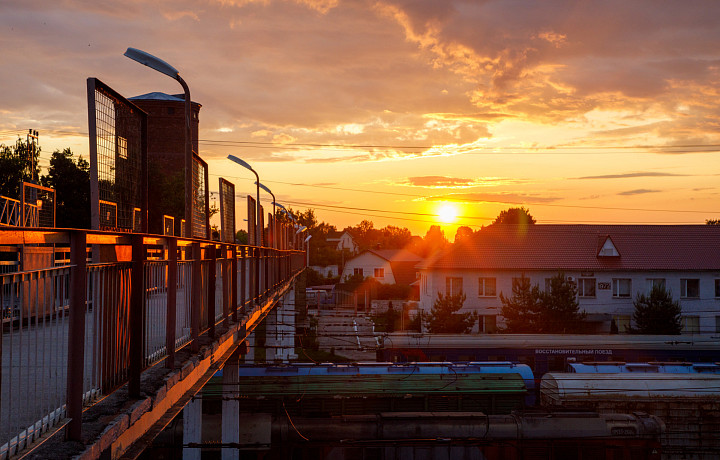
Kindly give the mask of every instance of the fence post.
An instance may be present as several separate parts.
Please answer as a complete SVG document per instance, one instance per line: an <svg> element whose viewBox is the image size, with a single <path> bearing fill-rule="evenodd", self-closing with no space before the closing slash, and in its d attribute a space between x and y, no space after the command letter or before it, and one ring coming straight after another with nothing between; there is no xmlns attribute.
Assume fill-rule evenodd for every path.
<svg viewBox="0 0 720 460"><path fill-rule="evenodd" d="M191 343L190 348L193 353L197 353L200 347L198 337L199 339L202 305L202 257L200 243L192 243L192 287L190 313L191 317Z"/></svg>
<svg viewBox="0 0 720 460"><path fill-rule="evenodd" d="M216 301L216 247L214 243L207 246L207 259L209 260L208 275L207 308L208 335L210 339L215 339L216 333L215 325L216 321L215 317Z"/></svg>
<svg viewBox="0 0 720 460"><path fill-rule="evenodd" d="M234 244L231 248L231 258L232 256L230 267L231 292L230 299L230 306L232 313L232 321L237 323L238 319L238 313L237 315L238 305L238 290L237 267L237 246Z"/></svg>
<svg viewBox="0 0 720 460"><path fill-rule="evenodd" d="M178 269L177 250L177 239L173 237L166 237L168 250L167 267L167 300L166 323L166 347L167 353L166 364L166 368L173 369L175 364L176 318L177 311L176 307L177 293L177 274Z"/></svg>
<svg viewBox="0 0 720 460"><path fill-rule="evenodd" d="M230 267L230 261L228 257L229 245L221 244L221 261L222 281L223 303L222 301L223 315L223 323L225 327L229 326L230 316L230 311L231 281L229 277Z"/></svg>
<svg viewBox="0 0 720 460"><path fill-rule="evenodd" d="M240 263L240 283L239 304L239 308L242 308L241 314L245 315L245 307L247 296L247 291L248 285L246 277L247 277L247 270L248 256L247 248L241 246L240 251L241 260Z"/></svg>
<svg viewBox="0 0 720 460"><path fill-rule="evenodd" d="M86 288L86 256L87 247L86 233L82 231L70 231L70 247L71 251L70 260L71 265L70 274L70 293L68 339L67 400L67 415L71 420L68 425L66 436L69 440L81 441L82 435L82 424L84 365L85 322L87 293Z"/></svg>
<svg viewBox="0 0 720 460"><path fill-rule="evenodd" d="M254 272L255 274L253 282L254 285L253 300L255 304L260 304L260 249L256 246L253 250L253 254Z"/></svg>
<svg viewBox="0 0 720 460"><path fill-rule="evenodd" d="M145 249L142 235L132 235L132 258L130 312L129 325L130 335L129 342L128 393L131 398L140 396L140 378L143 367L143 348L145 335L144 308L144 273Z"/></svg>

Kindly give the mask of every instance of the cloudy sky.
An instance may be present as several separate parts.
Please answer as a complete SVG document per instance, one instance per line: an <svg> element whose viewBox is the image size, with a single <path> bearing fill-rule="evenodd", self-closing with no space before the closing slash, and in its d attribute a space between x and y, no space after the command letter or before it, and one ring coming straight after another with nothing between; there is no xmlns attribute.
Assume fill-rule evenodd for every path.
<svg viewBox="0 0 720 460"><path fill-rule="evenodd" d="M705 219L720 217L720 118L720 3L712 1L644 1L316 0L167 0L115 2L92 0L4 0L0 6L0 143L12 143L30 127L39 131L45 166L53 149L68 147L88 157L86 77L96 76L127 97L154 91L179 93L178 83L123 56L128 46L144 50L176 66L190 86L193 99L200 103L200 154L209 162L211 190L216 190L219 175L235 183L240 193L253 193L253 176L224 159L231 153L251 163L280 202L297 209L314 208L320 218L341 228L369 218L377 227L399 224L422 236L445 207L446 233L453 237L456 225L482 226L507 207L525 205L540 223L703 223Z"/></svg>

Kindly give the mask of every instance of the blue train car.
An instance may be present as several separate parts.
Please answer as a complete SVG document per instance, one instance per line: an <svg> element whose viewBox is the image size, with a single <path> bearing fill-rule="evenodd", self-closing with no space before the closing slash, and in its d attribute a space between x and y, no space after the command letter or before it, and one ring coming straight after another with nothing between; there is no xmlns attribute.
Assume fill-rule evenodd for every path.
<svg viewBox="0 0 720 460"><path fill-rule="evenodd" d="M586 361L599 362L605 361L620 362L679 362L712 363L720 361L720 340L704 336L608 335L481 334L409 334L401 333L385 335L377 352L378 361L402 362L423 361L447 361L460 362L483 361L507 361L525 364L531 367L537 379L548 372L564 372L568 361L582 362Z"/></svg>

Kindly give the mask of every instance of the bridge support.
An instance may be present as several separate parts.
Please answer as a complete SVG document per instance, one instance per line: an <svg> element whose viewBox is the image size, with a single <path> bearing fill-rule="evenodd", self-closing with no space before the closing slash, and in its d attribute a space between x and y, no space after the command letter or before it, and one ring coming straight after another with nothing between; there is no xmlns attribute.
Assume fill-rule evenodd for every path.
<svg viewBox="0 0 720 460"><path fill-rule="evenodd" d="M266 322L266 332L267 362L278 362L287 363L289 360L297 358L294 346L296 328L295 327L295 289L293 288L284 296L273 311L269 313Z"/></svg>
<svg viewBox="0 0 720 460"><path fill-rule="evenodd" d="M186 446L194 443L199 445L202 441L202 398L195 398L186 405L183 410L183 444ZM201 449L198 447L183 447L183 460L201 460Z"/></svg>
<svg viewBox="0 0 720 460"><path fill-rule="evenodd" d="M222 412L222 420L221 439L223 444L234 443L239 443L240 405L238 398L239 370L239 364L240 356L239 349L227 362L223 369L222 387L223 391ZM222 448L221 460L239 460L239 450L233 447L231 448Z"/></svg>

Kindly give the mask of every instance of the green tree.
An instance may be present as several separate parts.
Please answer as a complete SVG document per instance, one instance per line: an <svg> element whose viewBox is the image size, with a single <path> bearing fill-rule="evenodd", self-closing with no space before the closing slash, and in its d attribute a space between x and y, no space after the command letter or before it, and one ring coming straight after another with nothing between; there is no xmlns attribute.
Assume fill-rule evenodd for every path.
<svg viewBox="0 0 720 460"><path fill-rule="evenodd" d="M438 297L435 301L427 320L427 326L430 333L469 333L476 320L476 315L470 312L462 313L457 313L462 307L466 299L466 295L462 292L458 294L454 295L449 294L445 295L438 291Z"/></svg>
<svg viewBox="0 0 720 460"><path fill-rule="evenodd" d="M648 295L642 294L638 294L634 302L634 310L633 319L635 323L635 328L631 328L631 332L642 334L651 334L674 335L680 334L682 329L681 320L681 308L678 301L673 301L672 293L663 287L655 285Z"/></svg>
<svg viewBox="0 0 720 460"><path fill-rule="evenodd" d="M510 224L519 225L523 224L528 225L535 224L536 220L533 218L528 209L522 207L517 208L511 208L501 211L491 225L506 224Z"/></svg>
<svg viewBox="0 0 720 460"><path fill-rule="evenodd" d="M72 152L68 147L61 151L57 150L52 154L47 175L41 177L41 183L56 190L56 226L60 228L90 228L91 224L90 209L90 182L89 163L80 156L75 160Z"/></svg>
<svg viewBox="0 0 720 460"><path fill-rule="evenodd" d="M33 162L36 166L34 172L28 160L30 147L28 143L18 139L13 147L0 144L0 195L15 199L20 199L21 190L23 181L31 182L34 177L38 177L39 172L39 168L37 167L40 150L39 148L32 152Z"/></svg>
<svg viewBox="0 0 720 460"><path fill-rule="evenodd" d="M579 311L579 305L577 299L577 289L575 284L567 279L564 273L560 272L550 279L548 291L541 291L537 285L532 286L529 279L523 275L518 282L514 283L512 297L508 298L501 293L500 298L503 305L502 313L506 321L506 332L515 333L559 333L578 332L581 328L587 313Z"/></svg>
<svg viewBox="0 0 720 460"><path fill-rule="evenodd" d="M386 311L372 316L372 319L375 325L375 330L378 332L384 332L391 333L396 331L398 323L400 319L400 312L394 309L392 302L388 302L388 307Z"/></svg>
<svg viewBox="0 0 720 460"><path fill-rule="evenodd" d="M577 289L575 283L568 280L563 272L559 272L558 274L550 278L549 290L543 292L541 296L541 316L539 320L540 330L537 332L548 333L571 333L579 332L587 313L579 311L579 304L577 300Z"/></svg>
<svg viewBox="0 0 720 460"><path fill-rule="evenodd" d="M543 304L541 291L537 285L532 286L530 280L523 275L518 281L513 283L512 292L512 296L508 298L501 291L500 296L502 307L501 314L505 318L506 324L505 332L514 333L525 333L538 332L542 328L543 314Z"/></svg>

